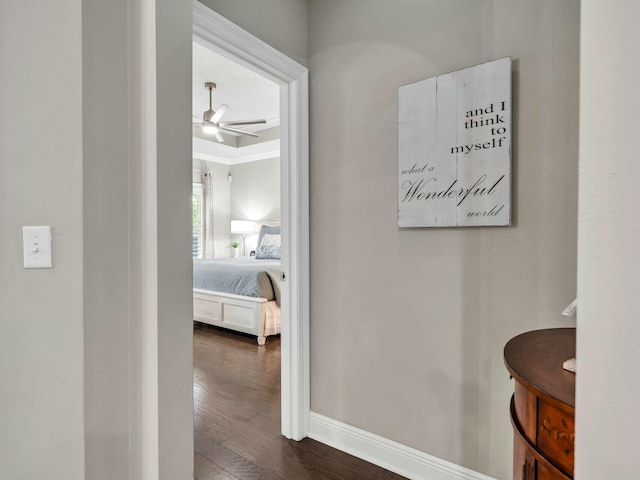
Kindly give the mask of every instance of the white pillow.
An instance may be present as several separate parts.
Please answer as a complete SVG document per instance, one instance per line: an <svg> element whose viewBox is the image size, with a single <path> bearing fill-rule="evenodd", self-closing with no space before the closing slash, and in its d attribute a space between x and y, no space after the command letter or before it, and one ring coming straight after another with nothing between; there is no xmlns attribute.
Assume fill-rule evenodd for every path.
<svg viewBox="0 0 640 480"><path fill-rule="evenodd" d="M262 238L261 244L258 247L267 246L281 247L281 236L278 234L265 234Z"/></svg>

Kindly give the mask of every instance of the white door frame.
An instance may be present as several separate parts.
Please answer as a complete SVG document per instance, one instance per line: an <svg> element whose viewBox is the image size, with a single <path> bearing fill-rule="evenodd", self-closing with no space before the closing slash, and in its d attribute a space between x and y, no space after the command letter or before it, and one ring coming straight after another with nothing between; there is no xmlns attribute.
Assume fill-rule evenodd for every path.
<svg viewBox="0 0 640 480"><path fill-rule="evenodd" d="M281 224L283 257L282 268L285 278L282 284L281 382L281 420L282 434L288 438L299 440L307 436L309 428L310 395L309 366L309 235L308 70L286 56L195 0L193 4L193 35L194 41L258 73L280 85L281 175Z"/></svg>

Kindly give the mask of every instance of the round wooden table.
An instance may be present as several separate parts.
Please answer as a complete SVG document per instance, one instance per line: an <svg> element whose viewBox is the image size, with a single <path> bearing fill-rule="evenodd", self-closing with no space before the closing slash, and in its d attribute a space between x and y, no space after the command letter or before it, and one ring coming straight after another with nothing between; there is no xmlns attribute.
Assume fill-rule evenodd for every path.
<svg viewBox="0 0 640 480"><path fill-rule="evenodd" d="M511 339L506 345L504 351L504 360L508 371L515 380L515 391L511 403L511 419L514 429L514 480L568 480L573 479L574 450L575 374L563 369L563 362L575 356L575 328L559 328L527 332Z"/></svg>

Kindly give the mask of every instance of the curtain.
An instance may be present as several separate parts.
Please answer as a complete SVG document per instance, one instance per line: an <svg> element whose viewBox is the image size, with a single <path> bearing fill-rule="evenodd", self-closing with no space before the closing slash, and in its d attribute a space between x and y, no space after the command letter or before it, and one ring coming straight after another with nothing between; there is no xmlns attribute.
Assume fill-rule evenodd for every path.
<svg viewBox="0 0 640 480"><path fill-rule="evenodd" d="M214 234L213 201L213 180L211 172L206 172L202 174L203 192L203 210L202 227L203 231L202 235L203 241L203 258L210 259L215 257Z"/></svg>

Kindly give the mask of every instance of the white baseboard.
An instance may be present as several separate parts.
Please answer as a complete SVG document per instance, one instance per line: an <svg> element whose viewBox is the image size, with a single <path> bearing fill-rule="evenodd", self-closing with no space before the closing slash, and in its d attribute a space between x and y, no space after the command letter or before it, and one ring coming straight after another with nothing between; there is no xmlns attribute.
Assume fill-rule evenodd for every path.
<svg viewBox="0 0 640 480"><path fill-rule="evenodd" d="M413 480L495 480L493 478L393 441L310 411L309 437L323 443Z"/></svg>

